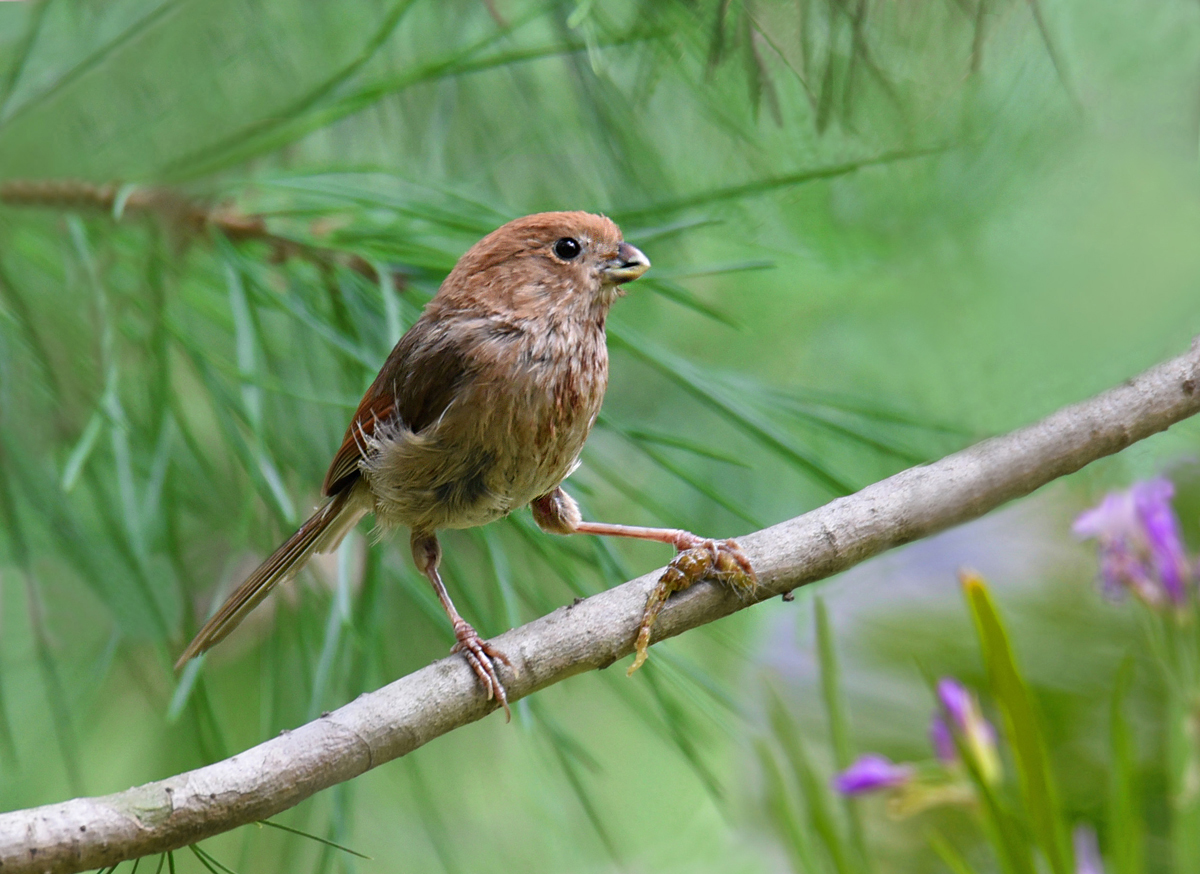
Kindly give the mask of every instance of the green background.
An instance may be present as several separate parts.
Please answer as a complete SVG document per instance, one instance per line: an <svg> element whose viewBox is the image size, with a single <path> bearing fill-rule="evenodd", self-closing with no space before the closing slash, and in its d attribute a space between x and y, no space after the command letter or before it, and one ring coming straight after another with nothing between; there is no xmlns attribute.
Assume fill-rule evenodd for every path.
<svg viewBox="0 0 1200 874"><path fill-rule="evenodd" d="M228 756L444 655L453 636L400 536L371 547L366 524L340 558L317 562L181 682L169 666L208 609L306 514L355 403L391 346L469 244L507 219L548 208L609 213L655 265L611 313L612 377L602 419L569 486L590 518L734 535L800 514L838 495L1084 398L1186 348L1200 321L1200 6L1193 2L1090 3L1073 0L712 0L599 3L180 0L0 3L0 178L166 186L197 203L264 214L272 232L396 268L396 287L381 287L356 273L183 227L166 212L113 216L76 201L0 208L0 808L8 810L125 788ZM494 716L303 804L278 820L372 855L364 862L293 835L247 827L203 845L235 871L789 871L786 842L771 821L756 743L771 743L763 703L777 693L800 724L822 776L831 769L814 663L810 593L770 603L660 646L632 681L620 669L575 678L518 706L511 726ZM1089 584L1095 561L1069 537L1071 517L1107 488L1169 468L1179 475L1186 532L1196 532L1196 428L1187 424L994 516L825 583L858 747L926 759L927 673L983 677L954 572L969 564L989 577L1043 709L1068 810L1104 834L1104 716L1116 665L1138 640L1130 609L1103 604ZM445 535L447 584L460 609L486 636L666 562L663 547L543 536L524 511L484 529ZM862 810L876 871L931 871L924 830L933 822L986 871L991 863L968 814L944 810L894 824L875 801ZM1145 670L1134 687L1151 868L1166 871L1157 687ZM185 852L180 870L204 870Z"/></svg>

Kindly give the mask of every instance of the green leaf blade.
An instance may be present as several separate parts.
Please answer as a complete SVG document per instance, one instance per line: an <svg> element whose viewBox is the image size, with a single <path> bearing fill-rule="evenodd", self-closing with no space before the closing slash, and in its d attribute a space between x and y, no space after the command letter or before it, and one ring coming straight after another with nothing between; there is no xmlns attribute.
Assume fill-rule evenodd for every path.
<svg viewBox="0 0 1200 874"><path fill-rule="evenodd" d="M1071 855L1048 755L1030 691L1017 666L1007 633L985 583L977 574L963 573L963 585L975 624L992 691L1003 712L1019 774L1023 799L1033 835L1054 874L1072 874Z"/></svg>

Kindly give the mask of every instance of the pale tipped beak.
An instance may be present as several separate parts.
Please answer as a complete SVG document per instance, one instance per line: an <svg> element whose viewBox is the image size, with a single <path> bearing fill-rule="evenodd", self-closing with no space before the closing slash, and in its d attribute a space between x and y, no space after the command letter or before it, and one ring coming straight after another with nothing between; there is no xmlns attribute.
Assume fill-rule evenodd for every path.
<svg viewBox="0 0 1200 874"><path fill-rule="evenodd" d="M647 257L637 248L623 241L619 246L617 256L606 263L603 269L605 281L611 284L622 284L636 279L643 275L651 266Z"/></svg>

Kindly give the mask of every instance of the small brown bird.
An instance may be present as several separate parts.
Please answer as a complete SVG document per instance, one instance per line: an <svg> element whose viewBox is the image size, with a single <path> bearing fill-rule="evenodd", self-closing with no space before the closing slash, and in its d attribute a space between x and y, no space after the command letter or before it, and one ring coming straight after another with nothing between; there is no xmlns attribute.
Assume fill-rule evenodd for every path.
<svg viewBox="0 0 1200 874"><path fill-rule="evenodd" d="M624 242L617 226L607 217L580 212L554 212L518 218L486 236L463 255L412 328L398 342L359 405L323 482L324 504L240 585L182 653L177 668L222 640L280 582L293 576L314 553L332 551L365 514L374 513L379 528L409 527L414 563L430 580L452 624L457 642L451 651L463 654L488 694L508 710L507 696L495 663L511 663L458 614L437 571L441 555L437 530L483 525L528 504L539 527L550 532L625 536L670 543L680 551L650 598L638 640L637 668L645 658L651 625L667 595L707 574L727 579L740 586L754 584L752 567L733 541L710 541L684 531L582 522L577 503L559 487L574 467L600 408L607 383L606 315L625 283L640 277L651 265L640 250Z"/></svg>

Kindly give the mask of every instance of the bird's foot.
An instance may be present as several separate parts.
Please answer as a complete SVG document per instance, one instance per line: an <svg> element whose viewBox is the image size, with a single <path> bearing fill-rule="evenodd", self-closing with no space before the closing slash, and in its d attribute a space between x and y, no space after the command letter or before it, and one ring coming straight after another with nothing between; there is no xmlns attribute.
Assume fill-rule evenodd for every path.
<svg viewBox="0 0 1200 874"><path fill-rule="evenodd" d="M450 652L463 654L485 690L488 700L496 699L504 709L507 721L512 721L506 691L497 673L495 662L500 662L512 669L512 663L504 653L481 638L471 625L461 619L454 623L454 630L457 641Z"/></svg>
<svg viewBox="0 0 1200 874"><path fill-rule="evenodd" d="M686 589L701 579L712 578L728 584L740 596L753 591L757 584L757 577L750 561L733 539L718 541L689 534L677 543L680 552L665 570L648 597L635 645L636 656L626 675L632 675L647 659L652 627L663 605L672 593Z"/></svg>

